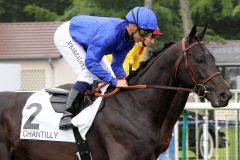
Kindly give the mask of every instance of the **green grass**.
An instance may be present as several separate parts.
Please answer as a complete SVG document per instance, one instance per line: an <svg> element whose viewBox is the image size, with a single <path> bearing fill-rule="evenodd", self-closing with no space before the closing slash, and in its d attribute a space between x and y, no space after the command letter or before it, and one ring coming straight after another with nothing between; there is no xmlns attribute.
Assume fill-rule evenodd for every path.
<svg viewBox="0 0 240 160"><path fill-rule="evenodd" d="M227 135L227 131L226 129L222 129L222 130L226 135L227 140L226 143L226 145L229 145L224 148L216 149L215 148L214 154L212 158L213 160L216 159L216 151L218 154L219 160L226 160L224 159L235 160L237 158L236 155L236 135L235 128L229 128L228 131L228 138Z"/></svg>
<svg viewBox="0 0 240 160"><path fill-rule="evenodd" d="M214 149L214 152L212 157L211 160L216 160L216 152L218 155L218 160L227 160L225 159L232 160L237 160L236 153L236 135L235 128L229 128L228 131L228 135L226 143L226 146L228 142L228 152L226 149L227 149L227 145L226 148L224 148ZM191 160L196 160L195 153L190 151L188 151L188 159ZM181 159L182 155L182 151L180 151L179 154L179 159ZM226 133L227 131L226 129L221 129L221 131L222 131L227 135Z"/></svg>

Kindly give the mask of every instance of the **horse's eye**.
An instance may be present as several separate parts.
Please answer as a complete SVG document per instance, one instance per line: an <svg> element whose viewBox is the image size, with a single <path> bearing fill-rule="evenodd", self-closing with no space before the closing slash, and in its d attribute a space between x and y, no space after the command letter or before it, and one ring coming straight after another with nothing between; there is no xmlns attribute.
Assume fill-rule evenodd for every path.
<svg viewBox="0 0 240 160"><path fill-rule="evenodd" d="M205 61L203 59L199 58L197 58L196 61L198 63L203 63Z"/></svg>

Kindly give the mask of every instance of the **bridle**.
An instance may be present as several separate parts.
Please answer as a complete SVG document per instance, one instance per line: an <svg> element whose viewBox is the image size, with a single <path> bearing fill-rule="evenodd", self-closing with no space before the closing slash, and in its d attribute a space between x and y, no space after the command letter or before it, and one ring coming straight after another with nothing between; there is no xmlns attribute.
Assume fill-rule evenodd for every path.
<svg viewBox="0 0 240 160"><path fill-rule="evenodd" d="M177 74L180 64L181 61L184 56L185 64L185 65L190 75L192 80L195 85L199 84L203 84L202 85L206 83L216 76L220 74L220 72L217 72L211 75L203 81L202 82L198 80L196 75L194 71L193 70L192 66L189 59L187 55L187 51L191 49L193 47L198 44L202 44L204 42L198 41L192 44L188 47L186 49L185 42L185 38L183 38L181 42L182 54L183 52L182 56L180 56L176 62L176 63L175 67L176 66L174 74L175 81L176 80Z"/></svg>
<svg viewBox="0 0 240 160"><path fill-rule="evenodd" d="M194 88L194 92L197 93L199 93L200 90L203 89L203 95L201 95L197 94L201 97L204 97L206 93L209 93L204 85L206 83L215 77L221 74L219 73L221 72L216 72L213 74L209 76L209 77L202 81L198 80L198 79L194 71L193 70L192 66L188 57L187 52L189 50L193 47L198 44L203 44L203 42L199 41L195 42L188 47L186 48L185 40L186 38L184 37L181 42L181 46L182 52L183 53L178 59L176 62L175 67L176 65L174 72L174 78L176 81L178 71L179 69L180 64L183 58L184 58L185 62L185 66L187 69L189 73L193 83L195 84Z"/></svg>
<svg viewBox="0 0 240 160"><path fill-rule="evenodd" d="M164 89L181 91L194 92L200 97L205 97L206 94L209 93L204 85L215 77L221 74L219 73L221 72L216 72L204 80L202 81L198 80L198 79L193 69L189 59L187 55L187 51L191 49L193 47L198 44L202 44L204 42L199 41L195 42L188 47L186 49L186 43L185 45L186 38L183 38L181 42L181 46L182 52L183 54L180 55L175 64L175 67L173 75L175 80L176 80L179 67L183 58L184 58L185 62L185 66L187 69L191 77L192 81L195 85L193 88L174 87L170 86L154 85L133 85L125 87L122 88L127 89L144 89L149 88ZM106 97L112 96L113 95L118 92L121 88L119 87L114 89L111 93L103 94L98 93L100 90L109 84L108 82L105 83L95 89L95 96ZM202 94L199 93L201 92Z"/></svg>

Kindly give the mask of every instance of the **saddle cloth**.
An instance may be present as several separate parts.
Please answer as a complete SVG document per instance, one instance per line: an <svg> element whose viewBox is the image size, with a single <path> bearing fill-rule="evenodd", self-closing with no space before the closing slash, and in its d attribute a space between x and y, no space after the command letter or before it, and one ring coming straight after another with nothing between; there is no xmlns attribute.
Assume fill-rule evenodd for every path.
<svg viewBox="0 0 240 160"><path fill-rule="evenodd" d="M29 97L22 111L22 121L21 126L20 139L41 140L56 141L71 142L75 142L75 138L71 129L67 130L59 130L59 121L63 114L64 109L57 110L53 108L53 106L50 101L52 94L47 92L43 89L42 89ZM98 110L103 97L99 97L93 102L94 103L83 110L77 115L72 119L72 124L78 128L81 135L84 140L86 140L86 135L89 129L90 128ZM108 86L107 86L100 91L104 94ZM65 99L62 104L65 105L67 98ZM64 93L60 93L60 97L64 95Z"/></svg>

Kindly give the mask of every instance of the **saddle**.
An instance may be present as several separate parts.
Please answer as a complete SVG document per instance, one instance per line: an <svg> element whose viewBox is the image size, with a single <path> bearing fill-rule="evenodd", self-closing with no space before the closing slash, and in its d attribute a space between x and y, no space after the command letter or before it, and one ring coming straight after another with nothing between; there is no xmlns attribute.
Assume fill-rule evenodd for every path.
<svg viewBox="0 0 240 160"><path fill-rule="evenodd" d="M44 90L49 93L51 95L50 100L50 101L55 112L59 113L63 113L66 109L67 99L68 101L69 90L67 90L59 88L48 88Z"/></svg>
<svg viewBox="0 0 240 160"><path fill-rule="evenodd" d="M51 95L50 100L51 103L53 108L56 113L64 113L64 112L66 109L67 102L69 93L70 91L66 89L58 88L48 88L44 90L47 92ZM95 93L95 89L98 87L99 81L94 81L92 85L91 84L87 90L86 90L84 95L85 95L83 100L80 104L80 111L84 109L93 103L96 98L98 98L93 94Z"/></svg>

